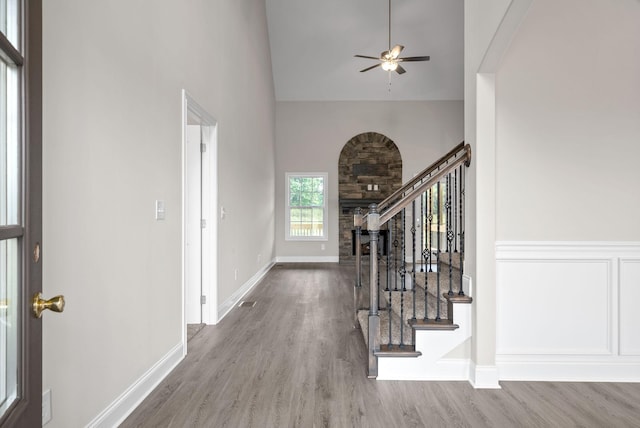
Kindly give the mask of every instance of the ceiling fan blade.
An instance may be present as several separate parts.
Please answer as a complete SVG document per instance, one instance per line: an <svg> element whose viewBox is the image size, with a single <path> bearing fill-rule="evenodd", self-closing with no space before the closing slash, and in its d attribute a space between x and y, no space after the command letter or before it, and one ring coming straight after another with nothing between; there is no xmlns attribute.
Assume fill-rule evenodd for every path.
<svg viewBox="0 0 640 428"><path fill-rule="evenodd" d="M354 55L354 57L363 58L369 59L380 60L380 58L376 57L361 55Z"/></svg>
<svg viewBox="0 0 640 428"><path fill-rule="evenodd" d="M412 61L428 61L430 60L430 56L413 56L415 57L411 57L397 58L397 61L409 62Z"/></svg>
<svg viewBox="0 0 640 428"><path fill-rule="evenodd" d="M406 71L403 67L398 64L396 69L395 71L399 74L404 74Z"/></svg>
<svg viewBox="0 0 640 428"><path fill-rule="evenodd" d="M390 54L391 59L396 59L404 48L404 46L400 45L396 45L391 49Z"/></svg>
<svg viewBox="0 0 640 428"><path fill-rule="evenodd" d="M379 62L378 64L371 66L362 70L359 71L361 72L365 72L380 66L381 65Z"/></svg>
<svg viewBox="0 0 640 428"><path fill-rule="evenodd" d="M390 52L391 51L387 51L389 50L381 52L379 60L380 59L382 61L391 59Z"/></svg>

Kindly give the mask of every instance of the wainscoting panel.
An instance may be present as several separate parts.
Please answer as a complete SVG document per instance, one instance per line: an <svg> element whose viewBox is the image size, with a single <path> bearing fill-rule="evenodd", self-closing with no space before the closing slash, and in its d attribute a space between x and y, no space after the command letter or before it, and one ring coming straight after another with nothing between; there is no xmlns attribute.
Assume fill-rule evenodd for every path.
<svg viewBox="0 0 640 428"><path fill-rule="evenodd" d="M498 353L517 354L611 354L611 297L610 262L606 260L506 260L498 263L497 275L499 286L497 308L497 322L501 327L497 342Z"/></svg>
<svg viewBox="0 0 640 428"><path fill-rule="evenodd" d="M496 361L501 380L531 380L640 381L640 334L637 333L640 319L637 303L640 299L640 244L621 242L497 242L496 247L496 324Z"/></svg>
<svg viewBox="0 0 640 428"><path fill-rule="evenodd" d="M639 308L640 298L640 259L620 259L620 354L627 356L640 356L640 312Z"/></svg>

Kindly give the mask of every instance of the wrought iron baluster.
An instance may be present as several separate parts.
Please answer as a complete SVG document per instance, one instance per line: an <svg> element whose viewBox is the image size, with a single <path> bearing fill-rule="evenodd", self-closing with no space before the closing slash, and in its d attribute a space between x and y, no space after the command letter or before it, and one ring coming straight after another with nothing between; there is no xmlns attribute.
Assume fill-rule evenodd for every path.
<svg viewBox="0 0 640 428"><path fill-rule="evenodd" d="M432 232L432 224L434 216L434 212L432 196L432 186L428 190L428 214L427 218L428 222L427 241L428 268L428 272L433 272L432 267L432 245L433 241Z"/></svg>
<svg viewBox="0 0 640 428"><path fill-rule="evenodd" d="M460 251L459 255L460 261L460 276L459 295L464 296L463 284L464 268L465 239L465 206L466 208L465 199L465 179L464 166L460 165L460 190L459 194L460 214L460 223L461 227L460 236Z"/></svg>
<svg viewBox="0 0 640 428"><path fill-rule="evenodd" d="M448 295L453 295L453 258L452 243L454 236L452 225L452 209L451 186L451 174L448 173L446 181L446 217L447 249L449 261L448 271L449 277L449 288Z"/></svg>
<svg viewBox="0 0 640 428"><path fill-rule="evenodd" d="M392 346L392 312L391 303L389 304L389 308L387 308L388 322L388 338L387 345L390 349ZM389 289L389 302L393 302L392 301L392 291L390 287Z"/></svg>
<svg viewBox="0 0 640 428"><path fill-rule="evenodd" d="M454 237L454 252L457 253L458 251L458 238L457 240L458 232L457 213L460 208L456 201L457 201L458 189L458 184L457 186L458 179L457 172L458 174L457 168L454 172L454 179L452 199L453 207L453 215Z"/></svg>
<svg viewBox="0 0 640 428"><path fill-rule="evenodd" d="M391 284L392 262L391 258L392 252L392 246L391 242L394 236L393 231L390 221L387 225L386 250L387 248L386 255L387 260L386 267L386 276L387 280L386 285L386 289L387 291L391 289Z"/></svg>
<svg viewBox="0 0 640 428"><path fill-rule="evenodd" d="M406 210L402 208L401 215L401 222L402 226L401 233L401 269L400 273L401 279L400 304L400 347L403 347L404 343L403 329L404 325L404 298L406 290Z"/></svg>
<svg viewBox="0 0 640 428"><path fill-rule="evenodd" d="M377 280L378 291L379 295L382 295L381 285L380 276L380 266L377 270L377 277L376 282ZM380 265L381 257L379 253L377 250L376 257L378 264L379 267ZM380 233L378 236L378 244L377 248L380 248L379 243L380 245Z"/></svg>
<svg viewBox="0 0 640 428"><path fill-rule="evenodd" d="M423 253L425 246L425 213L424 209L426 193L424 191L420 196L420 218L419 222L420 234L420 244L421 254ZM425 264L421 264L420 269L421 272L425 272L424 265Z"/></svg>
<svg viewBox="0 0 640 428"><path fill-rule="evenodd" d="M441 192L441 181L438 181L437 186L436 196L437 212L437 225L436 223L437 230L436 235L437 239L436 258L436 273L437 277L436 284L436 321L441 321L440 306L441 270L440 262L441 244L441 225L442 221Z"/></svg>
<svg viewBox="0 0 640 428"><path fill-rule="evenodd" d="M401 264L400 268L401 276L401 286L404 291L405 288L405 278L404 274L406 273L406 210L402 208L401 215Z"/></svg>
<svg viewBox="0 0 640 428"><path fill-rule="evenodd" d="M396 236L393 242L393 255L392 259L393 267L393 277L394 291L398 291L398 278L396 273L399 265L398 262L398 248L399 242L397 236ZM393 224L393 228L397 235L399 232L396 227L396 221L395 216L391 220Z"/></svg>
<svg viewBox="0 0 640 428"><path fill-rule="evenodd" d="M430 253L429 245L430 225L430 218L431 214L430 199L431 198L427 199L427 194L430 194L430 190L423 192L423 202L429 202L429 204L423 203L423 225L427 227L423 229L423 233L425 237L425 244L422 251L422 257L424 266L426 267L429 259L429 251ZM428 291L428 269L425 269L424 272L424 315L423 319L426 321L428 318ZM424 209L425 204L426 206L426 212Z"/></svg>
<svg viewBox="0 0 640 428"><path fill-rule="evenodd" d="M412 260L413 264L412 275L412 289L413 305L413 309L412 320L416 320L416 264L417 260L416 255L416 220L416 204L415 199L412 203L412 225L411 229L412 237Z"/></svg>

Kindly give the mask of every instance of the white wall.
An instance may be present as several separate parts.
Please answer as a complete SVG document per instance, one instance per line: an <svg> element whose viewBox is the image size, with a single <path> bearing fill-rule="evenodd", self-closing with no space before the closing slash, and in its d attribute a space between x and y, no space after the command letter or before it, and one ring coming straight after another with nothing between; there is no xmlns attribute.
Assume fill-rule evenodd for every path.
<svg viewBox="0 0 640 428"><path fill-rule="evenodd" d="M637 331L640 315L627 303L640 292L640 201L637 188L640 178L637 160L640 156L640 51L640 3L636 0L567 0L563 1L535 0L496 75L496 187L497 285L497 359L502 379L571 380L640 380L640 348Z"/></svg>
<svg viewBox="0 0 640 428"><path fill-rule="evenodd" d="M155 2L61 0L44 3L44 258L44 295L64 294L68 303L63 314L44 317L44 389L52 389L53 413L52 427L79 427L92 421L165 356L182 356L181 189L181 89L186 89L219 123L219 202L226 207L227 217L219 224L219 301L224 301L274 257L274 138L275 110L264 2L247 0L229 2L175 1L164 0ZM166 221L154 221L154 200L163 199L166 204ZM234 267L239 267L238 280L234 280Z"/></svg>
<svg viewBox="0 0 640 428"><path fill-rule="evenodd" d="M510 0L486 0L482 2L465 0L465 141L471 145L473 153L472 160L467 177L465 243L468 250L465 257L465 273L471 277L474 283L473 322L473 330L471 348L472 369L471 378L475 385L482 386L481 376L476 376L477 368L487 373L486 384L494 385L498 382L495 367L495 261L493 250L495 239L492 235L494 224L494 207L492 200L478 199L478 195L493 197L494 188L493 167L494 152L491 132L482 134L479 142L477 128L477 113L491 114L492 100L486 105L478 107L478 75L483 60L494 39L496 32L508 9L515 2ZM492 88L485 85L485 94Z"/></svg>
<svg viewBox="0 0 640 428"><path fill-rule="evenodd" d="M338 246L338 161L341 150L352 137L365 132L377 132L390 138L399 148L403 161L403 183L411 178L463 140L463 101L433 101L429 102L278 102L276 106L276 230L275 242L278 259L297 258L332 258L337 261L339 253ZM285 241L284 217L285 201L285 172L329 172L329 239L325 244L327 250L321 251L321 242L307 242Z"/></svg>

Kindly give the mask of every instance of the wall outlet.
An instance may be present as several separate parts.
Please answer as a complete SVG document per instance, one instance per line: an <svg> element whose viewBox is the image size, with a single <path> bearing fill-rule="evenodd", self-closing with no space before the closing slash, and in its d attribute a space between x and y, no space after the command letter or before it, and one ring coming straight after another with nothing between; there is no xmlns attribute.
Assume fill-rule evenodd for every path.
<svg viewBox="0 0 640 428"><path fill-rule="evenodd" d="M234 280L237 280L238 276L238 271L237 267L234 271Z"/></svg>
<svg viewBox="0 0 640 428"><path fill-rule="evenodd" d="M51 390L49 389L43 392L42 401L42 425L47 424L52 418L51 399Z"/></svg>
<svg viewBox="0 0 640 428"><path fill-rule="evenodd" d="M325 251L326 247L325 244L321 244L321 250L324 251Z"/></svg>

